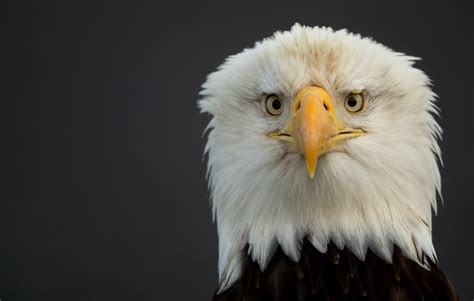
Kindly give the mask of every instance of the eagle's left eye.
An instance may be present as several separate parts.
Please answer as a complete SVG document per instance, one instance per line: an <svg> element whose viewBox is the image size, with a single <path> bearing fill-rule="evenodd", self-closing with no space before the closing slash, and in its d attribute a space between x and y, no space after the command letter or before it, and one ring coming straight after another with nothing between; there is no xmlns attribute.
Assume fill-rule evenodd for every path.
<svg viewBox="0 0 474 301"><path fill-rule="evenodd" d="M362 110L364 106L365 100L363 93L350 93L346 98L344 104L346 110L352 113L356 113L361 111Z"/></svg>
<svg viewBox="0 0 474 301"><path fill-rule="evenodd" d="M283 103L277 95L271 94L273 95L269 95L266 99L266 111L271 115L276 116L280 115L283 111Z"/></svg>

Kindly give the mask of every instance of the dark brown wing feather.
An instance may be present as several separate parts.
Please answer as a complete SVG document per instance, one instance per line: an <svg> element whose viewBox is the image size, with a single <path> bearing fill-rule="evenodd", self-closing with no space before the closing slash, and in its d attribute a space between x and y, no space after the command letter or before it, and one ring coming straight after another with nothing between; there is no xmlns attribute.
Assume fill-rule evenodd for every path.
<svg viewBox="0 0 474 301"><path fill-rule="evenodd" d="M458 300L452 285L436 263L424 258L432 270L427 270L421 267L415 262L405 257L399 248L395 248L393 256L393 264L388 264L369 250L365 261L361 261L346 249L340 250L336 248L334 244L330 244L326 253L319 252L305 239L302 249L300 262L294 262L283 253L281 249L277 250L267 268L262 273L257 263L253 262L249 256L245 255L243 259L244 266L241 278L234 285L223 292L214 296L214 301L243 300L249 301L256 300L329 300L386 300L390 301L405 300L441 300L445 301ZM247 254L246 250L242 253Z"/></svg>

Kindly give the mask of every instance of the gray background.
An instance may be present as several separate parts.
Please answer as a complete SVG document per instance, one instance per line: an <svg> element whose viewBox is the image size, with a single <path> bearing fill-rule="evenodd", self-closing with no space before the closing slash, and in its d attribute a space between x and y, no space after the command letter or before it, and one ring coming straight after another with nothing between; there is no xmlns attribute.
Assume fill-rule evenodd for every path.
<svg viewBox="0 0 474 301"><path fill-rule="evenodd" d="M369 36L399 51L424 58L416 65L432 77L442 113L441 124L445 132L442 147L445 166L442 170L445 205L434 220L434 241L441 263L464 301L474 299L473 224L474 197L472 181L474 137L473 1L305 1L235 1L210 2L72 1L10 2L1 12L3 50L8 51L1 64L1 145L3 152L1 170L3 176L0 207L0 298L7 300L209 300L217 282L217 236L211 218L202 152L204 147L203 130L210 117L197 114L196 101L205 76L231 55L278 30L287 29L295 22L344 28Z"/></svg>

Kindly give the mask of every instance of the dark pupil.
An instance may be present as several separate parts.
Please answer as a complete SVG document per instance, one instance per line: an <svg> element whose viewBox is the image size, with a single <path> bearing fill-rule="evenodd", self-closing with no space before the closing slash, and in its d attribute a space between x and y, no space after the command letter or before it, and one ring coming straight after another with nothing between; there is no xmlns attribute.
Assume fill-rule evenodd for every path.
<svg viewBox="0 0 474 301"><path fill-rule="evenodd" d="M355 107L357 105L357 101L354 97L350 97L348 100L348 105L351 107Z"/></svg>
<svg viewBox="0 0 474 301"><path fill-rule="evenodd" d="M280 100L276 99L274 100L273 100L272 104L272 108L275 110L279 110L281 108L281 104Z"/></svg>

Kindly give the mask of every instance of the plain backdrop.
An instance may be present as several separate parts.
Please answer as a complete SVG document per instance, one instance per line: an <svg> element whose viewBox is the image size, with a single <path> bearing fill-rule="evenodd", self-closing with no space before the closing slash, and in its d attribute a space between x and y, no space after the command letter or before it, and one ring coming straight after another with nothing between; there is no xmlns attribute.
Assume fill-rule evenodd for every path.
<svg viewBox="0 0 474 301"><path fill-rule="evenodd" d="M444 165L442 169L444 204L434 220L434 241L441 264L464 301L474 299L474 195L473 191L474 145L474 64L474 5L473 1L286 1L156 1L56 1L9 2L1 9L2 39L1 90L1 122L2 174L0 208L0 299L6 300L210 300L217 282L217 237L211 214L203 157L203 131L210 117L199 114L196 104L201 83L224 59L276 31L289 29L294 23L342 28L368 36L398 51L423 58L416 64L431 77L439 100L444 138L441 143Z"/></svg>

